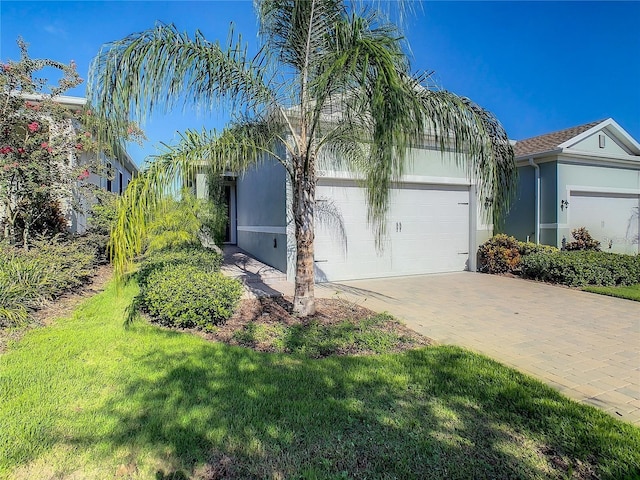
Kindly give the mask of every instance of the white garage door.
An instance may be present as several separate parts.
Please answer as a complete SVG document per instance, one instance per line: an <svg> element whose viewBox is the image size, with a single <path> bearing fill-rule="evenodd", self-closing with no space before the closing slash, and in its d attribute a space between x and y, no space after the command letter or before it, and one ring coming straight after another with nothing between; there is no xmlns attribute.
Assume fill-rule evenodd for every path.
<svg viewBox="0 0 640 480"><path fill-rule="evenodd" d="M586 227L592 237L601 242L602 250L617 253L635 254L639 252L640 195L617 195L609 193L579 192L572 191L568 209L569 225L571 229Z"/></svg>
<svg viewBox="0 0 640 480"><path fill-rule="evenodd" d="M318 211L316 218L316 239L315 243L316 277L318 281L329 281L459 271L466 270L469 258L469 188L464 186L460 187L408 184L392 190L387 225L387 235L381 252L376 250L374 234L367 221L365 190L352 182L333 181L329 184L320 184L317 189Z"/></svg>

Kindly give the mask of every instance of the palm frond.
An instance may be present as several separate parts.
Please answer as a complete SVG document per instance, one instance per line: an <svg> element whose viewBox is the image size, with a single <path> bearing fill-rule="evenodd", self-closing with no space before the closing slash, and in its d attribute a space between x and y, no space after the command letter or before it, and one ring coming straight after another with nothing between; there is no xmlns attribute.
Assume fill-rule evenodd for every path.
<svg viewBox="0 0 640 480"><path fill-rule="evenodd" d="M422 89L421 96L426 116L428 120L426 134L439 145L441 150L450 149L463 154L456 157L466 169L469 176L476 184L479 198L493 208L481 210L486 220L492 220L495 226L499 226L508 210L516 189L517 173L512 146L504 129L497 118L490 112L464 97L460 97L450 92Z"/></svg>
<svg viewBox="0 0 640 480"><path fill-rule="evenodd" d="M193 178L198 172L207 171L214 175L222 175L225 171L240 172L269 156L277 159L286 166L286 158L279 157L275 145L283 129L281 124L276 121L267 120L250 122L246 120L220 132L204 130L200 132L190 130L182 134L180 142L174 146L164 145L164 152L152 158L143 172L132 180L124 194L118 199L116 224L111 235L111 254L116 274L120 277L126 272L134 258L142 252L151 216L163 200L174 194L186 183L186 179Z"/></svg>
<svg viewBox="0 0 640 480"><path fill-rule="evenodd" d="M327 49L326 41L333 26L341 17L345 10L344 3L340 0L255 0L254 4L258 15L260 33L265 45L269 51L273 52L280 63L291 67L298 72L305 70L305 66L315 63L315 56L323 54Z"/></svg>
<svg viewBox="0 0 640 480"><path fill-rule="evenodd" d="M268 66L262 62L260 56L249 57L246 46L242 45L242 38L230 34L228 45L224 49L220 44L207 41L198 30L192 39L185 33L180 33L174 25L158 24L155 28L131 35L121 40L104 45L91 64L88 85L89 99L100 115L113 122L126 122L132 115L142 120L157 109L167 111L175 107L178 103L198 109L210 109L225 102L248 109L268 103L275 95L264 78Z"/></svg>

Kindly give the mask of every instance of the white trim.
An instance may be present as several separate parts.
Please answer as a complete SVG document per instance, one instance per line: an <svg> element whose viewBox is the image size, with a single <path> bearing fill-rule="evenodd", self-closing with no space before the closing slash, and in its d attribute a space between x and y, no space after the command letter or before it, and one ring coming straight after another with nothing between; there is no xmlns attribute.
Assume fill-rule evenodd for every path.
<svg viewBox="0 0 640 480"><path fill-rule="evenodd" d="M576 144L597 132L605 129L609 127L613 137L621 142L636 155L640 155L640 144L632 137L616 122L611 118L609 118L580 134L571 138L558 146L558 148L565 149L569 149Z"/></svg>
<svg viewBox="0 0 640 480"><path fill-rule="evenodd" d="M640 155L628 155L608 154L597 152L591 152L566 148L562 149L556 149L531 155L522 156L516 158L516 163L518 167L529 166L528 159L535 159L538 164L554 162L569 164L577 164L593 166L618 166L631 167L636 169L640 168Z"/></svg>
<svg viewBox="0 0 640 480"><path fill-rule="evenodd" d="M394 181L393 184L400 184L404 183L419 184L447 185L464 186L469 186L473 184L469 179L458 177L443 177L414 175L403 175L398 181ZM364 180L364 176L360 174L355 174L350 172L322 170L318 172L319 181L326 180L351 180L355 181Z"/></svg>
<svg viewBox="0 0 640 480"><path fill-rule="evenodd" d="M566 185L567 196L570 196L573 192L580 193L605 193L623 195L640 195L640 189L619 188L613 187L597 187L593 186L571 185Z"/></svg>
<svg viewBox="0 0 640 480"><path fill-rule="evenodd" d="M540 229L552 229L559 228L560 226L560 224L556 223L544 223L540 224Z"/></svg>
<svg viewBox="0 0 640 480"><path fill-rule="evenodd" d="M557 147L563 149L565 148L569 148L579 142L589 137L593 134L597 132L610 125L613 120L610 118L592 127L585 131L580 134L570 138Z"/></svg>
<svg viewBox="0 0 640 480"><path fill-rule="evenodd" d="M237 226L235 230L239 231L257 233L280 234L286 234L286 227L272 226Z"/></svg>
<svg viewBox="0 0 640 480"><path fill-rule="evenodd" d="M569 149L563 149L558 155L556 159L559 163L575 164L579 164L595 166L605 166L609 165L616 166L628 166L636 168L640 168L640 156L636 155L629 155L607 154L596 152L592 152Z"/></svg>

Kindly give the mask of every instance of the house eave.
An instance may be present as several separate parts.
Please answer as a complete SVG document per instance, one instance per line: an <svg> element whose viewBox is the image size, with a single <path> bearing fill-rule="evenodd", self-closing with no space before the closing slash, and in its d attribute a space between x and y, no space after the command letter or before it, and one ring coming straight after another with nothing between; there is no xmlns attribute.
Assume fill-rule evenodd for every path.
<svg viewBox="0 0 640 480"><path fill-rule="evenodd" d="M517 166L525 166L529 165L529 159L538 160L542 160L542 163L552 161L557 161L581 163L587 163L592 165L603 166L631 167L636 169L640 169L640 156L631 156L611 154L603 154L566 148L565 147L529 155L523 155L516 157Z"/></svg>

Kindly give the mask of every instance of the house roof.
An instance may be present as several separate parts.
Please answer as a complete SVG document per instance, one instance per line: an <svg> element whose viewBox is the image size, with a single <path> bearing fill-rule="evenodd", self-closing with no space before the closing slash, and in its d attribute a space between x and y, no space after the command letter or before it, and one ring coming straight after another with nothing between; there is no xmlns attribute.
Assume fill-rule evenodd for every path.
<svg viewBox="0 0 640 480"><path fill-rule="evenodd" d="M516 142L514 149L514 153L516 158L555 150L559 148L562 144L596 126L602 123L605 120L600 120L593 122L534 137Z"/></svg>

